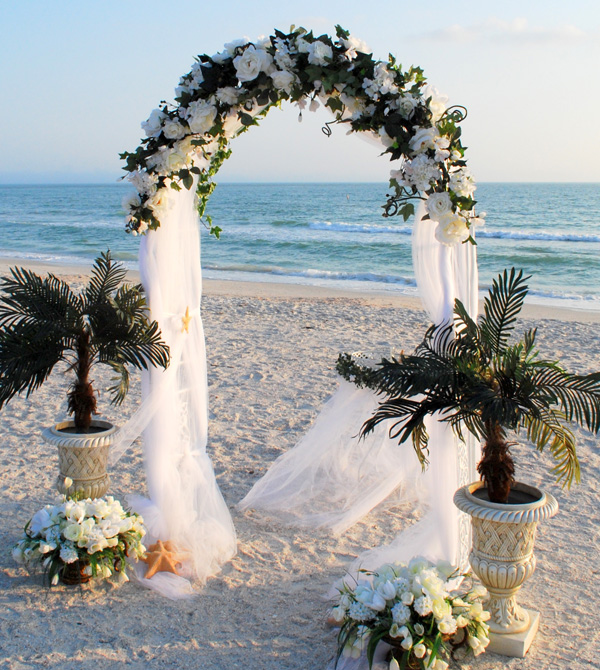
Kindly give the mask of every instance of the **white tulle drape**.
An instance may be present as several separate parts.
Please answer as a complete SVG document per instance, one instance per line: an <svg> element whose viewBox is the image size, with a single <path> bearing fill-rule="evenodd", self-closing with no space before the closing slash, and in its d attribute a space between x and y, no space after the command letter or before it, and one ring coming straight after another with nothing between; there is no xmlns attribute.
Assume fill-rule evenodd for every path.
<svg viewBox="0 0 600 670"><path fill-rule="evenodd" d="M167 371L153 367L142 375L142 406L120 432L119 441L112 449L111 461L116 462L142 430L149 499L131 495L127 500L134 510L142 514L149 530L148 545L159 539L173 542L182 561L181 576L160 572L148 580L143 579L144 566L139 566L141 582L174 599L192 593L191 581L204 582L236 553L236 535L230 514L217 485L212 465L207 454L208 403L205 344L200 311L202 283L201 278L199 224L195 206L195 189L169 194L169 207L161 219L161 227L142 238L139 255L141 277L153 318L158 321L164 339L171 347L171 361Z"/></svg>
<svg viewBox="0 0 600 670"><path fill-rule="evenodd" d="M241 509L256 508L298 525L328 526L336 533L343 532L400 487L405 498L421 499L427 503L427 512L420 521L399 535L391 544L369 550L359 557L350 572L358 568L375 569L385 562L406 561L418 554L466 565L469 538L467 526L452 503L453 494L458 487L473 479L478 447L471 441L464 443L456 439L450 428L433 418L427 424L430 441L430 467L423 473L409 444L399 446L387 436L388 427L382 424L362 441L356 437L363 422L375 409L378 399L371 390L357 388L343 380L308 432L292 450L280 456L240 503ZM476 317L478 280L475 247L471 244L444 246L435 239L435 222L423 219L425 211L421 204L415 217L413 237L413 254L416 280L425 307L433 323L442 323L451 317L455 299L461 299L472 316Z"/></svg>

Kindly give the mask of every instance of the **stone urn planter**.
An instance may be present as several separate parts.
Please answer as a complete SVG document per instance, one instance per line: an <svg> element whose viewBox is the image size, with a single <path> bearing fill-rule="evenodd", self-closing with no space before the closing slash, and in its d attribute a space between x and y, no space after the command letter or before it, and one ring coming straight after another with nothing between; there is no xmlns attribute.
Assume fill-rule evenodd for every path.
<svg viewBox="0 0 600 670"><path fill-rule="evenodd" d="M59 423L43 431L42 436L44 441L57 447L59 458L59 474L56 481L56 487L59 492L68 495L80 493L86 498L100 498L107 492L110 483L110 479L107 473L107 465L110 446L115 438L118 428L109 422L98 420L93 420L89 433L79 433L75 431L73 420ZM65 487L65 480L68 476L73 482L69 488Z"/></svg>
<svg viewBox="0 0 600 670"><path fill-rule="evenodd" d="M509 656L524 657L537 631L540 613L522 608L517 602L516 596L524 581L532 575L536 566L536 558L533 552L537 523L555 515L558 510L558 503L552 495L522 483L513 484L508 504L490 503L484 483L480 481L460 488L454 495L454 503L462 511L471 516L473 539L469 560L473 570L489 591L490 598L486 606L491 614L490 625L490 644L487 650Z"/></svg>

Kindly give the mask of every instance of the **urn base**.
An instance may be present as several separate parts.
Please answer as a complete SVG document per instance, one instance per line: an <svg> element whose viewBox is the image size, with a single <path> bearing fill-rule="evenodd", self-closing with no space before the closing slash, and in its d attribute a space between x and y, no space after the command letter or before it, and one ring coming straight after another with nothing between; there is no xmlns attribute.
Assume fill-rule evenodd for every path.
<svg viewBox="0 0 600 670"><path fill-rule="evenodd" d="M499 634L491 632L489 636L490 642L486 649L487 652L491 652L511 657L524 658L536 635L539 625L540 615L537 611L526 609L526 611L529 616L529 625L524 631L517 633Z"/></svg>

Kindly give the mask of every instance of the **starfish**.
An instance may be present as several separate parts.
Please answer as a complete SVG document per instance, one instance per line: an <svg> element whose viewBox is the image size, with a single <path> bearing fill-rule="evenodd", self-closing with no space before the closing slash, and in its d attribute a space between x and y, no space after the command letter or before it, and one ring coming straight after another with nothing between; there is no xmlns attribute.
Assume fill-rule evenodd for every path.
<svg viewBox="0 0 600 670"><path fill-rule="evenodd" d="M183 327L181 332L184 332L189 333L189 325L192 319L192 318L189 314L189 305L186 309L185 315L182 318Z"/></svg>
<svg viewBox="0 0 600 670"><path fill-rule="evenodd" d="M146 579L150 579L158 572L168 572L178 575L177 566L182 566L178 558L170 541L163 542L159 540L154 544L149 546L145 557L140 560L148 564L148 567L145 576Z"/></svg>

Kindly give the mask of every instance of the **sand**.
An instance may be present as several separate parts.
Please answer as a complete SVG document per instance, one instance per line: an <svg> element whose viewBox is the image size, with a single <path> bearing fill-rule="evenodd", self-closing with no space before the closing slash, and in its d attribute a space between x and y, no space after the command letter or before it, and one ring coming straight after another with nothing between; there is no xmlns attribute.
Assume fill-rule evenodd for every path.
<svg viewBox="0 0 600 670"><path fill-rule="evenodd" d="M238 535L238 554L190 600L171 601L132 582L118 589L102 584L44 589L39 575L31 575L13 562L10 551L32 513L53 499L58 456L39 437L42 429L64 415L66 379L59 373L27 400L18 397L0 412L0 547L0 669L53 668L64 670L119 668L175 668L271 670L323 670L335 651L335 631L326 627L327 603L322 596L357 554L384 541L414 520L416 511L400 501L392 501L337 538L324 531L297 530L264 520L256 512L240 513L234 507L279 454L292 447L305 432L337 385L334 365L339 351L369 350L388 354L390 347L411 350L422 334L428 320L415 301L387 294L360 294L303 286L206 281L203 311L207 343L211 418L209 448L221 490L231 510ZM557 487L549 471L550 458L523 443L514 448L519 479L551 491L559 500L559 514L539 527L536 549L539 568L521 592L520 603L541 612L540 631L526 659L509 659L488 653L462 665L483 670L505 668L535 670L600 667L600 628L595 613L600 597L599 562L600 468L597 440L577 429L583 483L567 492ZM599 313L560 311L531 306L524 311L523 327L538 326L540 350L575 372L600 370ZM140 441L111 472L113 495L122 499L129 493L146 493ZM102 415L122 424L140 402L138 378L122 408L109 406L105 391L110 375L97 368L94 374ZM78 284L89 268L52 268L54 272Z"/></svg>

